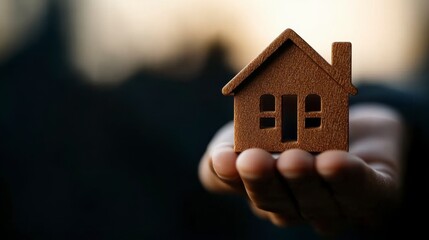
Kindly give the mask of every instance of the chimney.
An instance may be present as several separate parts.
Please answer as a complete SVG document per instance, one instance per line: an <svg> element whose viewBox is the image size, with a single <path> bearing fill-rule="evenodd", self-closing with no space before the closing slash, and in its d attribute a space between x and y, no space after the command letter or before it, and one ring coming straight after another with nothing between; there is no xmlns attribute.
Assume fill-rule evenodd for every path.
<svg viewBox="0 0 429 240"><path fill-rule="evenodd" d="M332 65L341 75L340 84L345 85L351 84L351 75L352 73L351 68L352 46L350 42L334 42L332 45Z"/></svg>

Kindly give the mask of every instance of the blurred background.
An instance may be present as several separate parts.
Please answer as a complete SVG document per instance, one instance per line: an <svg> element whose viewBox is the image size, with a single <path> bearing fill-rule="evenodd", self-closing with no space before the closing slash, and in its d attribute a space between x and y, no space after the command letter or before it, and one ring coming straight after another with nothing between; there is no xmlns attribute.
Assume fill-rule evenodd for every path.
<svg viewBox="0 0 429 240"><path fill-rule="evenodd" d="M421 62L427 47L428 34L427 19L428 3L424 0L383 0L374 2L370 0L344 2L337 0L317 1L313 0L297 1L288 1L272 0L267 3L255 0L242 1L210 0L206 1L188 0L139 1L131 0L123 1L105 0L73 1L59 0L61 12L57 23L63 34L68 56L74 67L90 81L97 84L121 83L137 72L146 69L165 71L166 68L173 68L175 75L186 70L195 72L201 69L209 51L216 43L224 48L227 62L234 71L238 71L258 54L276 37L286 28L292 28L308 42L326 59L330 60L331 44L335 41L349 41L353 43L353 69L354 79L358 81L363 78L374 78L391 81L401 79L415 69ZM46 16L51 0L22 1L1 0L0 12L0 58L3 62L37 36L46 24Z"/></svg>
<svg viewBox="0 0 429 240"><path fill-rule="evenodd" d="M353 84L376 83L398 87L418 86L427 75L429 48L429 2L425 0L360 0L352 1L330 0L273 0L269 1L183 0L144 1L132 0L0 0L0 230L5 239L246 239L264 239L300 235L311 237L314 233L304 228L283 231L255 218L241 200L232 196L222 197L211 195L200 186L197 176L197 165L209 141L218 128L232 119L232 98L221 96L221 88L286 28L292 28L330 63L332 41L350 41L353 45Z"/></svg>

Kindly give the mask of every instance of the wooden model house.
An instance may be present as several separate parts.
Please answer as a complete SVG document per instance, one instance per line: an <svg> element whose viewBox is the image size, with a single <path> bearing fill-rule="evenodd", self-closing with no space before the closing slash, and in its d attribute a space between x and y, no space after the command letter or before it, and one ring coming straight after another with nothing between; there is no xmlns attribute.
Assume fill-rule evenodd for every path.
<svg viewBox="0 0 429 240"><path fill-rule="evenodd" d="M357 93L357 89L351 84L351 43L345 42L335 42L332 46L332 66L291 29L287 29L278 37L256 58L223 87L222 91L223 95L234 95L234 148L237 153L249 148L261 148L271 152L281 152L287 149L297 148L316 153L331 149L348 150L348 120L349 112L348 108L349 96Z"/></svg>

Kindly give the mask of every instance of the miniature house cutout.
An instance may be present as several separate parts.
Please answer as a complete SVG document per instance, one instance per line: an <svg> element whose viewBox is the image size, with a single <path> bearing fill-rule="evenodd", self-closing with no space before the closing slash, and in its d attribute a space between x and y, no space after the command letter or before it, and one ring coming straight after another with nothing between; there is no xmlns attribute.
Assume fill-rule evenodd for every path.
<svg viewBox="0 0 429 240"><path fill-rule="evenodd" d="M331 149L348 150L348 97L357 93L357 89L351 84L351 43L345 42L335 42L332 46L332 66L291 29L287 29L278 37L256 58L245 67L231 80L222 88L223 95L234 95L234 148L237 153L249 148L261 148L271 152L281 152L287 149L298 148L311 152L320 152Z"/></svg>

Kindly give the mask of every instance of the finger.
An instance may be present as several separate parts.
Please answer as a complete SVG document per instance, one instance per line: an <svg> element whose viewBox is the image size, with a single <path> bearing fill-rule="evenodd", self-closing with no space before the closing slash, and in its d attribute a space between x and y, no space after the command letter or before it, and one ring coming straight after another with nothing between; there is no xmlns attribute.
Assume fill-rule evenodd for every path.
<svg viewBox="0 0 429 240"><path fill-rule="evenodd" d="M321 154L316 157L316 170L327 183L332 191L332 193L339 205L341 209L346 215L354 217L357 219L368 220L376 216L380 216L380 211L388 206L392 200L392 196L397 192L397 187L391 176L373 169L361 159L354 155L341 151L328 151Z"/></svg>
<svg viewBox="0 0 429 240"><path fill-rule="evenodd" d="M279 227L285 227L291 224L288 222L287 217L283 214L281 214L264 210L261 209L257 207L256 207L251 200L249 204L253 213L260 218L266 220L268 220L275 225Z"/></svg>
<svg viewBox="0 0 429 240"><path fill-rule="evenodd" d="M268 220L275 225L279 227L284 227L288 226L287 217L282 214L271 212L264 210L261 209L255 206L253 202L249 201L249 204L253 213L260 218L266 220Z"/></svg>
<svg viewBox="0 0 429 240"><path fill-rule="evenodd" d="M236 160L238 155L233 149L232 145L219 145L214 147L212 151L212 159L213 169L218 176L220 178L227 181L232 181L236 180L240 177L236 167Z"/></svg>
<svg viewBox="0 0 429 240"><path fill-rule="evenodd" d="M303 222L301 220L297 221L291 221L291 219L285 214L278 213L274 212L267 212L267 217L270 221L270 222L279 227L286 227L288 226Z"/></svg>
<svg viewBox="0 0 429 240"><path fill-rule="evenodd" d="M290 195L287 188L280 179L280 177L276 169L276 161L271 154L261 149L248 149L240 154L237 159L237 168L244 185L249 198L257 208L267 211L282 215L284 223L293 224L300 222L302 220L294 204L294 200Z"/></svg>
<svg viewBox="0 0 429 240"><path fill-rule="evenodd" d="M319 231L328 231L330 232L342 225L343 218L330 192L314 168L315 158L313 155L305 151L296 149L286 151L281 154L277 162L277 168L280 173L287 181L289 187L297 202L301 215L313 225L317 227Z"/></svg>
<svg viewBox="0 0 429 240"><path fill-rule="evenodd" d="M235 164L237 158L237 154L233 150L231 146L219 144L218 146L212 147L212 150L204 155L203 159L200 163L199 170L199 174L200 180L205 188L210 191L218 193L234 193L243 194L245 193L243 185L236 169Z"/></svg>
<svg viewBox="0 0 429 240"><path fill-rule="evenodd" d="M251 201L249 199L249 205L253 213L257 216L262 219L269 219L269 212L261 209L255 206L255 204Z"/></svg>

